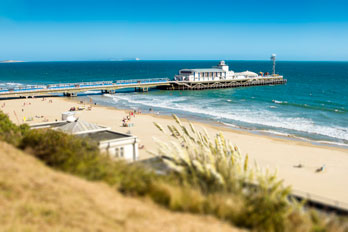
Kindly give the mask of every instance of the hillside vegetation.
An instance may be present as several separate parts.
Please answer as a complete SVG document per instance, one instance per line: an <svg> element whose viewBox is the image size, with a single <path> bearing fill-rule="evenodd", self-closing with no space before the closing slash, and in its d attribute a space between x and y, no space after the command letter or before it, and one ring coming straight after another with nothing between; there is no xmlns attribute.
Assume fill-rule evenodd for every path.
<svg viewBox="0 0 348 232"><path fill-rule="evenodd" d="M0 231L118 231L240 231L211 217L195 216L185 213L173 213L159 207L148 201L125 197L105 184L86 181L76 177L52 170L34 158L1 141L0 144Z"/></svg>
<svg viewBox="0 0 348 232"><path fill-rule="evenodd" d="M4 116L6 122L0 123L0 129L6 132L6 140L41 160L50 167L79 176L91 181L103 182L126 195L148 198L157 203L171 210L213 216L241 228L259 231L348 231L345 222L334 216L324 215L312 210L306 210L302 205L289 197L290 188L284 186L275 174L260 171L257 166L249 164L248 157L241 154L236 146L232 146L220 133L211 139L206 132L197 130L191 125L187 128L181 124L180 120L176 117L177 126L168 126L167 131L160 125L156 124L159 130L168 135L168 142L158 142L158 151L154 153L166 163L169 169L166 175L159 175L140 164L128 164L124 162L112 160L109 156L100 153L96 144L90 141L60 132L48 129L38 130L28 130L26 126L17 127ZM11 139L11 135L15 135L16 139Z"/></svg>

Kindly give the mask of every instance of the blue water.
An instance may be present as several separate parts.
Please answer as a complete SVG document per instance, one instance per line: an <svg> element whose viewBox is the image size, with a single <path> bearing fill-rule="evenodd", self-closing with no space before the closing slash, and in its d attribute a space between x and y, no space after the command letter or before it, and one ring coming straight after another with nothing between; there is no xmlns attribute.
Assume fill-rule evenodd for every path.
<svg viewBox="0 0 348 232"><path fill-rule="evenodd" d="M181 116L206 120L223 122L226 126L241 127L261 131L291 135L312 140L330 142L348 145L348 62L284 62L277 62L277 72L283 75L288 81L287 85L254 87L230 89L219 89L199 91L151 91L147 93L119 92L114 95L91 95L93 100L102 104L113 105L119 108L130 108L146 110L150 108L163 114L169 114L174 112ZM4 63L0 64L0 86L24 84L39 84L128 79L173 77L181 68L201 68L210 67L217 64L217 61L133 61L129 62L66 62ZM233 71L271 71L271 62L265 61L226 61Z"/></svg>

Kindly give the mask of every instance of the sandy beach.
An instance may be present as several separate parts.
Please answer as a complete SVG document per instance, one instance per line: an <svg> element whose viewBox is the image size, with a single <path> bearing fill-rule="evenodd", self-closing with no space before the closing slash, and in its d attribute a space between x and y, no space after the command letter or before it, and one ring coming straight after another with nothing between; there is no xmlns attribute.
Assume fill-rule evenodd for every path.
<svg viewBox="0 0 348 232"><path fill-rule="evenodd" d="M251 161L256 161L260 167L264 169L268 168L272 171L278 170L278 176L283 179L285 184L291 186L295 190L341 202L348 204L348 186L346 185L348 174L348 149L333 147L322 145L314 145L308 142L290 140L236 130L198 122L192 122L197 128L205 127L211 136L215 134L219 131L223 131L224 135L234 144L238 146L243 154L248 154ZM131 118L131 122L134 123L134 127L122 127L122 119L130 112L126 110L119 110L111 107L97 106L93 105L91 111L84 110L76 112L76 116L83 120L100 125L109 127L116 131L133 134L139 138L140 144L145 146L140 151L140 159L145 159L151 156L146 150L157 150L153 138L164 139L162 133L154 126L153 121L165 126L174 123L170 116L162 116L151 114L137 114ZM84 106L77 99L59 98L48 98L44 100L41 97L36 99L21 99L0 101L0 109L9 115L10 119L17 124L23 123L25 119L28 124L39 123L45 121L50 121L61 120L61 113L68 111L72 107ZM319 173L315 170L324 165L325 165L325 170ZM299 164L303 164L302 168L294 167ZM184 123L188 120L183 119Z"/></svg>

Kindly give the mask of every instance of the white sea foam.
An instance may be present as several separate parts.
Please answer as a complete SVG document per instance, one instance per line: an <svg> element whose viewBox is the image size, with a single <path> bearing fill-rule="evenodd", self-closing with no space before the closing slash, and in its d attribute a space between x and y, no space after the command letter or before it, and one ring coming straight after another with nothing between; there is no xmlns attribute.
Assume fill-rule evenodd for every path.
<svg viewBox="0 0 348 232"><path fill-rule="evenodd" d="M21 86L24 84L20 83L8 82L10 83L5 83L5 86Z"/></svg>
<svg viewBox="0 0 348 232"><path fill-rule="evenodd" d="M341 143L329 141L314 141L318 143L333 145L338 146L348 147L348 144Z"/></svg>
<svg viewBox="0 0 348 232"><path fill-rule="evenodd" d="M233 109L224 107L218 108L214 107L213 104L209 104L205 101L203 105L196 101L187 101L187 103L183 103L181 97L172 97L147 95L125 94L118 94L116 95L104 95L111 97L115 103L122 101L126 101L126 104L134 104L149 107L155 107L172 110L191 113L216 120L231 120L258 125L291 130L313 134L321 135L339 139L348 140L348 128L338 127L334 127L316 124L311 120L307 118L297 117L293 117L276 112L265 110L261 110L257 108L234 107ZM217 100L215 99L209 99L211 103Z"/></svg>
<svg viewBox="0 0 348 232"><path fill-rule="evenodd" d="M265 130L261 132L264 132L280 136L288 137L292 136L292 135L288 133L284 133L276 131L270 130Z"/></svg>
<svg viewBox="0 0 348 232"><path fill-rule="evenodd" d="M271 101L277 104L281 104L285 103L286 105L287 101L283 101L273 100Z"/></svg>
<svg viewBox="0 0 348 232"><path fill-rule="evenodd" d="M278 132L280 131L268 130L258 130L258 131L267 133L279 136L288 137L297 139L313 143L325 144L337 146L348 147L348 144L337 142L327 141L317 140L313 140L302 137L296 136L288 133ZM244 129L240 127L233 124L227 123L222 123L225 125L229 127L237 128Z"/></svg>

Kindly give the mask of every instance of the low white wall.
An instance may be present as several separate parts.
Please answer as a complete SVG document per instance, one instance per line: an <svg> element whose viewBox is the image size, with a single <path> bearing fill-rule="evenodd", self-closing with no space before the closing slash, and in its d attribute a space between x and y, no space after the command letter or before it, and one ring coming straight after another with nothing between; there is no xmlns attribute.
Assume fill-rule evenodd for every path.
<svg viewBox="0 0 348 232"><path fill-rule="evenodd" d="M128 161L134 161L138 160L139 156L138 155L138 143L135 137L131 137L129 138L120 139L118 140L104 141L100 143L99 147L102 151L107 153L113 157L114 158L123 158L127 160ZM116 149L119 149L119 157L116 156ZM123 148L123 157L121 157L121 148Z"/></svg>

